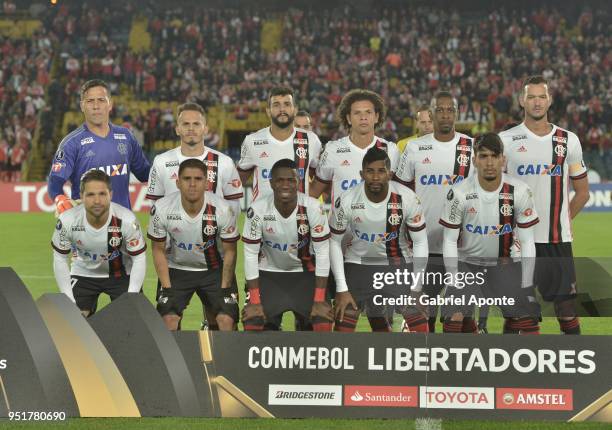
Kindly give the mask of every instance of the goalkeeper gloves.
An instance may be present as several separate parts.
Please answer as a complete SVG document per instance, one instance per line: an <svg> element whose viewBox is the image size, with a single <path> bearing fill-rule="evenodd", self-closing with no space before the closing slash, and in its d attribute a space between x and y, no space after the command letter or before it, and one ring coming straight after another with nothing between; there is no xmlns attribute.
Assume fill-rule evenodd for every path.
<svg viewBox="0 0 612 430"><path fill-rule="evenodd" d="M79 200L73 200L69 198L65 195L62 194L55 197L55 202L56 206L55 215L56 219L62 213L76 206L82 202Z"/></svg>

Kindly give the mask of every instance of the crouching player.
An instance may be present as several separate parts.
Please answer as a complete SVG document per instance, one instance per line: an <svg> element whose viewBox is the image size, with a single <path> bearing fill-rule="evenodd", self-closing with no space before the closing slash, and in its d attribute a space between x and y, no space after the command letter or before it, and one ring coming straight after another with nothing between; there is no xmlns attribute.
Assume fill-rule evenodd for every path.
<svg viewBox="0 0 612 430"><path fill-rule="evenodd" d="M151 211L147 236L152 240L153 260L160 283L157 292L157 308L169 330L178 330L184 310L188 305L194 293L198 295L203 305L207 303L214 312L220 330L231 331L238 319L237 308L237 287L232 283L236 260L236 243L240 236L237 231L235 214L224 200L207 189L207 166L196 158L184 160L180 165L176 184L179 192L172 193L156 201ZM219 238L222 246L224 257L222 260L218 243ZM165 243L168 237L170 244L167 253Z"/></svg>
<svg viewBox="0 0 612 430"><path fill-rule="evenodd" d="M295 162L289 159L281 159L272 166L270 183L273 193L259 198L247 211L242 237L244 244L244 265L249 297L242 316L245 330L259 331L264 329L265 320L278 320L285 311L293 311L300 327L307 327L310 319L314 331L330 331L333 318L331 306L326 296L326 288L329 271L329 226L319 201L302 193L298 193L298 176Z"/></svg>
<svg viewBox="0 0 612 430"><path fill-rule="evenodd" d="M476 143L474 150L474 163L477 173L456 186L448 193L444 211L440 221L444 228L443 256L447 272L452 274L455 281L448 285L446 296L462 297L458 306L448 306L444 308L444 332L476 332L476 324L466 324L466 320L471 321L473 305L469 305L471 297L483 297L496 299L505 318L504 333L539 334L539 308L536 301L533 280L535 261L535 244L532 226L539 223L531 191L526 184L501 174L505 163L502 140L494 133L485 133ZM469 284L457 276L459 269L465 273L481 273L480 277L473 277ZM520 246L521 262L513 262L515 238ZM461 231L461 247L456 246Z"/></svg>
<svg viewBox="0 0 612 430"><path fill-rule="evenodd" d="M60 214L52 239L54 259L53 267L56 280L60 290L72 300L86 317L95 314L99 295L104 292L113 300L126 292L140 292L146 272L146 244L142 236L139 223L135 216L129 209L112 202L112 188L110 176L99 170L89 170L80 178L80 188L81 204ZM68 260L71 253L73 257L71 268Z"/></svg>
<svg viewBox="0 0 612 430"><path fill-rule="evenodd" d="M365 311L373 331L392 331L386 312L386 304L380 303L380 296L395 299L405 297L403 304L396 308L402 315L410 331L428 332L426 307L420 305L420 294L422 282L397 283L381 287L372 283L378 272L410 271L407 262L411 256L408 237L413 241L413 273L422 276L427 263L428 245L422 206L416 194L406 186L390 181L392 175L390 159L384 150L374 147L367 151L362 161L361 175L363 182L336 199L333 205L330 226L332 237L330 248L332 268L336 282L335 311L335 331L354 332L361 311ZM350 233L350 241L343 256L341 242L347 229Z"/></svg>

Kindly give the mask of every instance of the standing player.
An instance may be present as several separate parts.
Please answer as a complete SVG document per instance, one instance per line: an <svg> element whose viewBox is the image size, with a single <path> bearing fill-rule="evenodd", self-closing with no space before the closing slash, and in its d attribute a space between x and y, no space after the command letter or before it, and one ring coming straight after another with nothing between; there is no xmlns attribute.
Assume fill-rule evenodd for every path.
<svg viewBox="0 0 612 430"><path fill-rule="evenodd" d="M85 317L95 314L99 294L106 293L113 300L126 292L140 292L146 272L146 244L142 236L139 223L134 214L128 209L111 201L113 195L111 178L104 172L94 169L87 172L80 178L79 185L83 204L62 213L57 221L51 244L54 250L54 274L61 292L67 295L79 308ZM72 267L69 267L69 254L73 255Z"/></svg>
<svg viewBox="0 0 612 430"><path fill-rule="evenodd" d="M415 116L416 128L416 134L402 139L397 142L397 146L400 153L403 153L408 143L409 142L416 139L428 134L433 133L433 119L431 111L429 106L421 106L418 110Z"/></svg>
<svg viewBox="0 0 612 430"><path fill-rule="evenodd" d="M386 289L375 289L372 281L377 272L384 272L390 264L393 270L402 266L411 255L406 237L409 230L413 241L413 271L422 275L425 268L428 253L427 236L422 208L419 199L413 191L391 180L391 163L386 151L373 146L364 156L362 162L362 173L363 182L335 199L330 220L332 239L330 246L331 262L336 284L336 331L354 331L361 312L365 310L373 331L391 331L386 307L376 300L375 296L380 293L395 296L408 295L410 288L393 285ZM428 332L427 316L416 307L403 306L401 312L410 331ZM351 239L343 256L341 243L347 230ZM418 283L412 286L412 291L418 296L422 286Z"/></svg>
<svg viewBox="0 0 612 430"><path fill-rule="evenodd" d="M126 128L109 123L110 112L113 107L107 83L101 80L91 80L84 83L80 90L80 106L85 118L85 123L69 134L62 140L55 154L48 181L48 194L56 204L57 214L73 206L73 202L64 194L63 185L68 180L72 183L71 199L78 199L80 195L80 179L85 172L91 169L103 170L111 179L113 191L113 202L130 209L129 188L130 172L134 174L141 182L147 181L150 168L149 162L144 155L140 146L131 132Z"/></svg>
<svg viewBox="0 0 612 430"><path fill-rule="evenodd" d="M180 139L180 146L165 152L155 157L150 173L148 184L147 199L156 200L177 191L177 181L179 165L185 160L194 158L204 162L207 168L207 190L226 200L226 202L236 214L240 214L240 200L243 195L243 187L232 159L226 155L204 145L204 137L208 131L204 109L196 103L185 103L177 108L177 125L175 130ZM213 330L218 328L215 323L216 317L206 303L205 308L206 312L204 325ZM233 293L238 294L237 285L234 279L232 285ZM239 304L235 303L236 308L235 313L237 313Z"/></svg>
<svg viewBox="0 0 612 430"><path fill-rule="evenodd" d="M268 100L267 114L271 122L270 126L249 135L242 141L241 156L237 166L243 184L254 174L252 198L254 202L261 196L272 193L270 185L271 169L275 162L282 159L291 159L295 161L299 177L298 192L308 195L309 187L309 170L317 167L321 149L321 143L319 139L313 132L300 129L294 127L295 108L293 92L289 87L276 87L271 90Z"/></svg>
<svg viewBox="0 0 612 430"><path fill-rule="evenodd" d="M553 302L561 330L564 334L580 334L580 325L575 306L576 286L576 277L571 244L572 240L571 221L580 211L589 199L587 172L583 161L580 141L575 134L548 122L547 113L552 101L546 80L540 76L531 76L524 83L519 100L524 110L524 122L499 134L504 145L508 174L526 182L534 192L537 211L542 221L535 227L536 259L535 282L544 300ZM568 192L570 180L575 193L570 201Z"/></svg>
<svg viewBox="0 0 612 430"><path fill-rule="evenodd" d="M207 190L207 168L202 161L195 159L188 159L180 163L177 182L178 193L172 193L158 200L152 208L148 231L148 236L152 241L153 259L160 283L157 293L157 308L169 330L178 330L183 312L189 303L193 294L197 293L203 304L207 302L216 318L220 330L232 330L238 318L235 294L231 287L233 279L236 260L236 243L239 238L236 226L236 215L222 198ZM217 242L219 238L222 243L224 259L222 261ZM166 239L170 240L169 251L166 250Z"/></svg>
<svg viewBox="0 0 612 430"><path fill-rule="evenodd" d="M301 129L309 131L313 130L312 129L312 123L310 114L306 111L305 110L301 110L296 113L294 120L294 126Z"/></svg>
<svg viewBox="0 0 612 430"><path fill-rule="evenodd" d="M375 146L388 152L391 163L391 171L395 172L400 155L395 144L375 136L375 130L385 121L386 109L382 97L374 92L357 88L348 92L343 98L338 108L337 117L349 134L341 139L327 143L321 157L310 191L311 196L317 198L324 192L328 192L331 184L331 200L335 201L342 193L358 185L362 180L360 173L362 159L368 150Z"/></svg>
<svg viewBox="0 0 612 430"><path fill-rule="evenodd" d="M466 178L471 173L472 147L473 139L454 130L458 109L457 102L449 92L441 91L432 98L431 109L433 116L434 129L433 133L411 141L403 153L396 173L395 180L415 190L423 203L425 218L428 224L428 238L430 257L427 272L444 274L444 265L442 259L443 228L438 222L450 187ZM430 297L438 296L444 287L443 283L426 283L423 291ZM431 306L429 312L429 330L434 333L437 311L437 306ZM475 324L470 318L465 320L466 328L471 330Z"/></svg>
<svg viewBox="0 0 612 430"><path fill-rule="evenodd" d="M179 166L186 159L194 158L203 161L207 168L207 189L228 201L231 206L239 210L239 201L243 194L242 184L232 159L228 156L204 145L204 137L208 131L204 109L196 103L186 103L179 106L177 110L177 125L175 130L180 139L180 146L156 156L151 169L148 184L147 199L156 200L177 190L176 182Z"/></svg>
<svg viewBox="0 0 612 430"><path fill-rule="evenodd" d="M534 227L538 222L532 192L526 184L502 174L505 161L502 142L495 133L487 133L478 140L474 147L474 165L478 172L451 189L448 193L445 207L439 222L444 228L443 255L447 273L454 274L455 283L447 287L446 296L479 295L498 298L503 296L515 298L516 304L502 307L502 312L505 318L504 333L539 334L538 314L528 311L536 302L533 280L535 257ZM444 307L444 332L463 332L463 319L470 316L473 306ZM479 287L475 281L472 285L464 285L465 281L456 276L460 266L464 272L483 273L484 283ZM521 263L512 263L511 253L515 237L520 242ZM461 247L456 245L462 230Z"/></svg>
<svg viewBox="0 0 612 430"><path fill-rule="evenodd" d="M248 210L243 232L245 262L244 264L249 294L249 300L243 311L244 330L263 330L265 320L279 321L285 311L293 311L299 324L295 328L306 328L310 319L314 331L330 331L333 319L331 307L326 299L326 288L329 269L329 227L321 205L317 200L297 191L299 182L295 161L284 159L276 162L271 170L271 186L273 194L260 197Z"/></svg>

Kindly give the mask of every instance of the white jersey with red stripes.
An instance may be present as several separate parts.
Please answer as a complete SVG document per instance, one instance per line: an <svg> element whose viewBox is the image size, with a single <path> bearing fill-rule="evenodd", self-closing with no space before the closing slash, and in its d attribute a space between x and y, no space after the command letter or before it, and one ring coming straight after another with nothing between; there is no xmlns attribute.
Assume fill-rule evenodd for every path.
<svg viewBox="0 0 612 430"><path fill-rule="evenodd" d="M460 228L461 232L458 249L460 260L480 264L503 257L516 257L515 236L515 227L528 228L538 223L538 216L534 204L533 194L527 184L503 174L501 183L497 190L489 192L481 188L477 175L473 175L452 188L447 194L445 206L439 221L442 226L449 228Z"/></svg>
<svg viewBox="0 0 612 430"><path fill-rule="evenodd" d="M240 199L243 195L243 188L236 168L232 159L228 156L218 151L206 147L203 155L195 157L187 157L183 155L180 146L156 156L150 171L147 192L147 199L156 200L166 195L177 191L176 182L180 163L191 158L199 159L207 165L208 190L227 200L233 200Z"/></svg>
<svg viewBox="0 0 612 430"><path fill-rule="evenodd" d="M475 168L472 164L472 157L473 139L464 134L456 132L454 137L451 141L445 142L438 141L432 133L409 142L402 154L396 174L396 179L403 184L414 188L423 203L423 207L427 224L429 250L430 254L442 254L443 229L438 222L445 203L446 196L452 185L457 184L470 175L474 173Z"/></svg>
<svg viewBox="0 0 612 430"><path fill-rule="evenodd" d="M387 197L377 204L369 200L365 192L365 183L360 184L336 198L333 204L330 219L330 231L335 234L342 234L349 233L350 237L344 256L344 262L360 264L380 264L390 258L408 258L412 256L407 236L408 231L419 231L425 228L425 220L420 200L412 190L396 182L390 182Z"/></svg>
<svg viewBox="0 0 612 430"><path fill-rule="evenodd" d="M128 209L116 203L111 203L108 220L102 228L96 229L87 222L85 207L81 204L62 213L57 221L51 244L56 251L62 254L72 253L71 275L95 278L119 278L130 274L132 265L131 257L143 253L147 248L136 216Z"/></svg>
<svg viewBox="0 0 612 430"><path fill-rule="evenodd" d="M211 192L207 191L205 195L203 207L197 215L193 217L186 213L181 202L181 196L179 192L170 194L156 201L151 210L147 236L153 241L170 241L166 251L169 268L193 271L203 271L211 269L217 269L221 267L221 256L219 240L227 242L237 241L240 237L237 229L235 212L226 201Z"/></svg>
<svg viewBox="0 0 612 430"><path fill-rule="evenodd" d="M316 172L316 177L321 183L331 184L331 193L332 201L346 191L354 187L363 181L359 173L362 169L362 160L368 150L375 146L386 151L390 159L392 172L396 171L399 162L400 154L395 143L387 141L376 136L368 146L362 149L351 142L349 135L338 140L331 141L326 144L321 156Z"/></svg>
<svg viewBox="0 0 612 430"><path fill-rule="evenodd" d="M296 208L290 216L286 218L281 215L276 208L273 194L262 196L248 208L242 235L242 240L248 244L260 244L259 270L277 272L292 272L315 271L316 264L312 242L319 242L329 239L330 233L326 216L319 201L302 193L298 193L298 199Z"/></svg>
<svg viewBox="0 0 612 430"><path fill-rule="evenodd" d="M245 171L253 170L253 191L252 200L255 201L261 196L273 194L270 186L271 168L278 161L282 159L290 159L296 162L299 180L298 191L308 195L309 185L309 169L316 169L319 160L321 149L321 143L317 135L312 132L297 128L288 139L281 141L274 138L270 132L269 126L245 137L241 149L241 156L237 166L238 170Z"/></svg>
<svg viewBox="0 0 612 430"><path fill-rule="evenodd" d="M522 123L517 126L502 132L499 135L504 144L504 154L507 160L507 174L521 180L528 184L534 193L536 208L540 218L540 222L535 228L535 243L552 243L571 242L573 238L569 210L569 178L576 179L585 178L588 173L583 160L581 145L577 135L552 124L552 131L544 136L537 136Z"/></svg>

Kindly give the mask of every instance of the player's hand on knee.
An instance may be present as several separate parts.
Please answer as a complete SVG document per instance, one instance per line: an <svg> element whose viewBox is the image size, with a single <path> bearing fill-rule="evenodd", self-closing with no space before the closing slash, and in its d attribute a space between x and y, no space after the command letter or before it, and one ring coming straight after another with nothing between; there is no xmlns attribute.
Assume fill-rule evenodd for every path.
<svg viewBox="0 0 612 430"><path fill-rule="evenodd" d="M259 331L263 330L265 322L265 316L262 304L247 304L242 311L242 317L244 329L248 331Z"/></svg>
<svg viewBox="0 0 612 430"><path fill-rule="evenodd" d="M310 316L311 319L318 318L322 318L329 321L333 321L334 317L333 311L331 305L327 302L315 302L313 304Z"/></svg>
<svg viewBox="0 0 612 430"><path fill-rule="evenodd" d="M172 287L168 288L161 288L157 301L157 307L159 311L162 315L172 314L179 314L179 310L177 308L174 296L174 291Z"/></svg>
<svg viewBox="0 0 612 430"><path fill-rule="evenodd" d="M357 305L349 291L343 292L337 292L335 298L335 310L334 312L336 320L341 321L343 320L346 309L350 307L355 310L357 310Z"/></svg>

